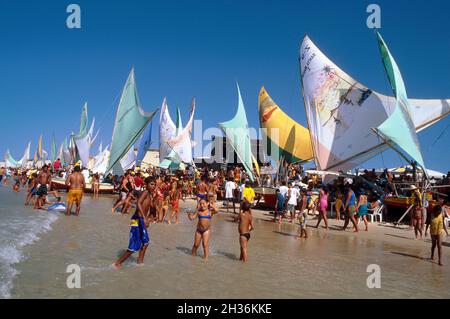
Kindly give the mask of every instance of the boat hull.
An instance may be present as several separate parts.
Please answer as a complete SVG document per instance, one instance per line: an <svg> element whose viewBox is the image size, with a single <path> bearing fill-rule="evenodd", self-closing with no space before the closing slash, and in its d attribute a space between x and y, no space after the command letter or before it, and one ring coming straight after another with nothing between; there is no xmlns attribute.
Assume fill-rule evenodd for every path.
<svg viewBox="0 0 450 319"><path fill-rule="evenodd" d="M67 191L69 190L69 186L65 184L65 180L60 178L52 178L52 187L60 191L64 190ZM114 186L110 184L104 183L100 183L99 194L112 194L114 191ZM92 183L87 183L85 189L84 187L84 192L87 193L93 193L92 187Z"/></svg>

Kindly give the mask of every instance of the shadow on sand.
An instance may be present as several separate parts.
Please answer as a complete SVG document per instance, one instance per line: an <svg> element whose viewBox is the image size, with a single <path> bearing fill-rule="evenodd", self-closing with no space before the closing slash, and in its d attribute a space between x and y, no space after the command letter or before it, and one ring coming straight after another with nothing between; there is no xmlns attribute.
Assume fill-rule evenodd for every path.
<svg viewBox="0 0 450 319"><path fill-rule="evenodd" d="M391 251L392 254L400 255L401 256L413 258L421 260L426 261L432 262L432 260L428 258L421 257L416 255L406 254L408 253L397 252Z"/></svg>
<svg viewBox="0 0 450 319"><path fill-rule="evenodd" d="M296 234L288 233L277 231L273 231L273 233L276 233L284 236L291 237L297 237L297 235Z"/></svg>
<svg viewBox="0 0 450 319"><path fill-rule="evenodd" d="M239 257L238 259L237 255L227 252L221 251L217 251L216 254L219 255L220 255L232 260L239 260Z"/></svg>
<svg viewBox="0 0 450 319"><path fill-rule="evenodd" d="M188 255L191 255L192 253L192 252L191 248L183 247L176 247L177 250Z"/></svg>

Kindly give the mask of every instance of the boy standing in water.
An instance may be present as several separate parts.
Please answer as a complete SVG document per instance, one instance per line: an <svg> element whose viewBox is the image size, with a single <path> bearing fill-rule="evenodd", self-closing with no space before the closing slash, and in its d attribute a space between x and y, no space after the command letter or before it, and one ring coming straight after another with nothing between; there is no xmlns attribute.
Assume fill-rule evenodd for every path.
<svg viewBox="0 0 450 319"><path fill-rule="evenodd" d="M142 264L144 260L145 254L149 244L149 238L147 230L149 223L147 215L152 200L150 190L153 186L153 181L149 176L145 180L146 189L140 196L137 202L137 206L135 214L131 217L131 224L129 245L127 251L115 262L111 265L116 269L120 269L122 263L130 257L135 252L139 251L139 255L137 261L138 264Z"/></svg>
<svg viewBox="0 0 450 319"><path fill-rule="evenodd" d="M239 224L238 229L239 233L240 251L240 260L244 262L248 262L248 252L247 250L248 246L248 242L250 239L250 233L253 229L252 218L251 209L250 211L251 206L249 202L244 201L242 205L242 209L239 214Z"/></svg>

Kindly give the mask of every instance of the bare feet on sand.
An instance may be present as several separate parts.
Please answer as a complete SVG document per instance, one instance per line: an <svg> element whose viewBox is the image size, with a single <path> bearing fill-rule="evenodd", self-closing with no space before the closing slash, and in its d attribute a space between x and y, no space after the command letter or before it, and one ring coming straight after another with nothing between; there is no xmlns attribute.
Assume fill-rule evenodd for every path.
<svg viewBox="0 0 450 319"><path fill-rule="evenodd" d="M115 267L113 268L117 270L121 269L121 265L120 265L115 262L112 264L112 267Z"/></svg>

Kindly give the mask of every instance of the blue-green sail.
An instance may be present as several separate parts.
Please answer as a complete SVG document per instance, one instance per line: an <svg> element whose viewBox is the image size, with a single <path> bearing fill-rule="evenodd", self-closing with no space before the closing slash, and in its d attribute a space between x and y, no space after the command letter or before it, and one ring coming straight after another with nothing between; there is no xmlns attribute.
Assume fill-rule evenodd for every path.
<svg viewBox="0 0 450 319"><path fill-rule="evenodd" d="M383 135L394 142L422 167L425 168L415 127L410 114L410 108L403 79L399 69L389 50L380 34L377 31L378 43L382 59L388 78L396 99L396 104L393 113L378 127L378 131Z"/></svg>
<svg viewBox="0 0 450 319"><path fill-rule="evenodd" d="M78 136L82 136L86 134L87 133L88 121L88 117L87 102L85 102L85 103L82 110L80 122L80 128L78 134Z"/></svg>
<svg viewBox="0 0 450 319"><path fill-rule="evenodd" d="M141 107L137 91L134 74L134 70L132 69L125 84L117 110L112 138L111 149L108 167L105 172L110 172L115 166L120 167L120 160L124 157L140 136L155 114L157 110L150 113L145 113Z"/></svg>
<svg viewBox="0 0 450 319"><path fill-rule="evenodd" d="M56 161L57 154L57 150L56 143L54 135L52 135L51 150L51 161L54 162Z"/></svg>
<svg viewBox="0 0 450 319"><path fill-rule="evenodd" d="M238 109L236 114L232 120L223 123L219 123L219 125L224 132L226 136L228 141L235 151L239 159L243 165L251 180L253 181L254 179L251 146L247 118L239 87L237 84L238 96Z"/></svg>
<svg viewBox="0 0 450 319"><path fill-rule="evenodd" d="M4 159L5 161L6 167L13 167L15 168L21 166L19 162L14 159L10 153L9 149L7 149Z"/></svg>

